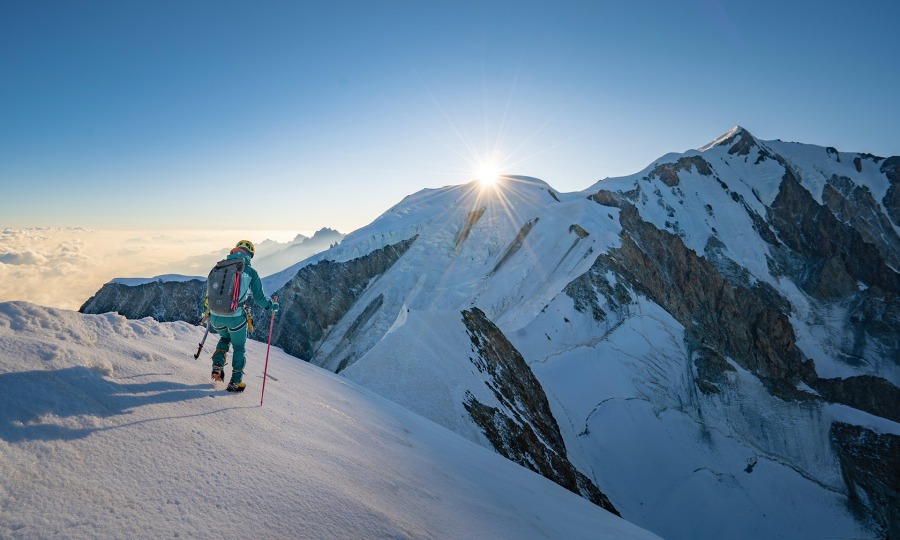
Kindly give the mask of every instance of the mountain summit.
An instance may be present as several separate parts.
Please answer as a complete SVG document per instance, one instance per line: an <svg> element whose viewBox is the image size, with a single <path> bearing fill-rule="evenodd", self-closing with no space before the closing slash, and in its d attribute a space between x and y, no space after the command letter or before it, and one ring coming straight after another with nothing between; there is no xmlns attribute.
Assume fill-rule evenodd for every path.
<svg viewBox="0 0 900 540"><path fill-rule="evenodd" d="M704 152L716 146L729 146L736 140L742 140L746 137L749 144L755 143L755 139L750 132L741 126L737 125L726 133L718 137L705 145L698 148L699 151Z"/></svg>
<svg viewBox="0 0 900 540"><path fill-rule="evenodd" d="M666 155L634 175L603 180L578 193L558 193L542 180L509 176L490 189L474 183L427 190L409 196L367 226L346 236L338 246L302 261L268 280L269 290L277 289L284 313L277 319L274 341L288 353L342 375L530 469L648 529L669 538L720 537L736 538L900 535L900 488L896 474L900 461L900 157L885 158L812 145L759 140L740 126L698 150Z"/></svg>

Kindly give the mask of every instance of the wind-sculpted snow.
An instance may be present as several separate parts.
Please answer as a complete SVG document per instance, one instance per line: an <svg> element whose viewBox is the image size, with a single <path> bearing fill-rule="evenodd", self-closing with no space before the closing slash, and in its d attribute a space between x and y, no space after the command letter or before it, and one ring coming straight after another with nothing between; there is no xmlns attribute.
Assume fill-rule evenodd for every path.
<svg viewBox="0 0 900 540"><path fill-rule="evenodd" d="M248 342L247 392L234 396L210 385L208 364L190 358L201 332L192 324L129 320L116 314L87 315L23 303L0 303L0 385L4 389L0 416L0 538L333 538L348 539L447 538L657 538L549 481L342 378L272 348L264 408L258 405L265 345Z"/></svg>

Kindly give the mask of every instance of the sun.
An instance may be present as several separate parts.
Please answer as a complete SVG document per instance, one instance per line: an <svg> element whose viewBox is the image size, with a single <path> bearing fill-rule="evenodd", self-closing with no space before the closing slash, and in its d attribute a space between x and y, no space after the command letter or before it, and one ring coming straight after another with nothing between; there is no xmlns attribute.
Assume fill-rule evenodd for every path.
<svg viewBox="0 0 900 540"><path fill-rule="evenodd" d="M478 183L482 189L490 188L497 189L504 175L506 164L504 156L495 150L479 156L472 160L473 169Z"/></svg>
<svg viewBox="0 0 900 540"><path fill-rule="evenodd" d="M482 187L489 187L493 186L497 183L500 172L499 167L492 163L485 163L480 166L477 172L477 179Z"/></svg>

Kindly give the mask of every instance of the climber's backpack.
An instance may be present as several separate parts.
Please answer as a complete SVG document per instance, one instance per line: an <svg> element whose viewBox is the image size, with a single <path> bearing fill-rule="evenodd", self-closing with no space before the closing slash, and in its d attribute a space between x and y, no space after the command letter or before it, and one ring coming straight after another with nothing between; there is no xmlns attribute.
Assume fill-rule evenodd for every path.
<svg viewBox="0 0 900 540"><path fill-rule="evenodd" d="M233 316L246 298L250 283L250 276L244 272L244 261L241 257L234 259L225 259L218 262L208 275L207 286L208 308L212 314L227 316Z"/></svg>

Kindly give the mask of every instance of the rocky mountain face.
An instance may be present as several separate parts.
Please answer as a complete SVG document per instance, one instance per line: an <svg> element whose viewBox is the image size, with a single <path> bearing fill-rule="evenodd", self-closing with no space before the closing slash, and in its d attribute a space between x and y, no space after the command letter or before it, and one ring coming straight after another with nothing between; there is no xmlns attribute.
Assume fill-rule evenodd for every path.
<svg viewBox="0 0 900 540"><path fill-rule="evenodd" d="M112 282L105 284L96 294L83 304L79 311L83 313L97 313L116 312L128 318L135 319L150 317L162 322L185 321L197 325L204 313L203 302L206 292L206 280L190 280L188 281L153 281L135 286Z"/></svg>
<svg viewBox="0 0 900 540"><path fill-rule="evenodd" d="M684 346L696 386L706 396L727 392L736 366L756 376L771 395L784 402L816 407L823 402L841 404L897 423L900 418L900 390L897 386L897 367L900 362L900 318L897 228L887 217L896 211L896 177L889 177L890 186L879 202L868 185L828 170L830 157L840 163L841 154L829 148L812 164L805 157L785 157L770 145L756 141L746 130L738 130L709 149L710 161L703 155L686 157L658 165L624 191L600 190L590 196L596 202L621 209L622 244L597 257L592 269L566 288L577 307L599 320L630 317L631 312L622 309L642 295L664 309L684 327ZM894 536L898 524L896 511L898 446L897 430L884 434L863 426L824 421L816 431L828 430L831 446L840 463L843 487L856 513L874 521L883 534ZM721 188L735 203L731 211L745 213L755 235L764 242L765 272L755 275L733 258L736 245L711 226L703 250L689 249L684 240L699 235L681 228L676 220L683 215L670 201L687 206L684 190ZM775 197L768 204L756 187L753 166L730 178L746 184L757 204L748 204L745 193L730 189L721 172L735 161L721 156L721 150L756 166L772 159L782 172ZM795 452L756 446L792 463L792 467L825 479L831 471L813 472L816 467L798 467L803 458ZM797 334L815 328L831 333L819 351L809 351ZM857 172L870 168L885 173L882 158L859 155L852 159ZM840 366L841 376L822 376L809 352L826 353L829 372ZM666 209L668 220L655 223L644 218L651 203ZM660 196L662 187L653 185L657 179L671 190L672 198ZM694 400L701 419L706 400ZM809 191L818 181L823 186L820 194ZM705 204L706 213L713 218L714 206ZM805 316L805 325L795 319Z"/></svg>
<svg viewBox="0 0 900 540"><path fill-rule="evenodd" d="M379 277L401 257L415 240L414 237L375 250L361 257L342 262L335 262L325 259L301 268L296 275L275 293L284 309L282 315L276 318L273 333L273 343L292 355L310 361L333 326L342 320L371 282ZM376 298L369 308L355 318L342 339L350 341L380 303ZM263 341L268 339L268 325L258 323L251 337ZM266 313L256 306L253 312L256 321L266 321ZM345 367L350 360L343 360L338 365L337 371Z"/></svg>
<svg viewBox="0 0 900 540"><path fill-rule="evenodd" d="M873 512L877 522L883 525L882 533L887 538L896 538L900 533L900 493L896 476L896 471L900 470L900 437L880 434L859 426L836 422L832 424L830 433L832 446L840 461L847 488L847 493L852 509L864 519ZM894 471L893 476L883 474L883 471Z"/></svg>
<svg viewBox="0 0 900 540"><path fill-rule="evenodd" d="M565 444L542 388L521 355L496 326L477 307L462 312L464 323L472 344L473 355L469 358L479 371L487 376L486 384L490 389L500 406L496 407L481 402L472 392L467 392L465 406L474 422L481 428L493 447L502 455L533 470L615 514L620 515L609 500L590 479L576 469L568 460Z"/></svg>
<svg viewBox="0 0 900 540"><path fill-rule="evenodd" d="M352 379L665 537L753 537L898 536L900 435L900 160L781 141L762 141L738 127L699 150L666 155L635 175L603 180L580 193L561 194L535 178L507 177L495 188L453 186L414 194L333 248L294 267L274 281L284 310L276 319L274 343L298 357ZM91 309L121 309L127 302L142 306L125 316L151 316L152 283L143 293L102 292L108 298ZM172 307L155 311L165 319L199 317ZM265 313L256 313L256 338L266 339Z"/></svg>

